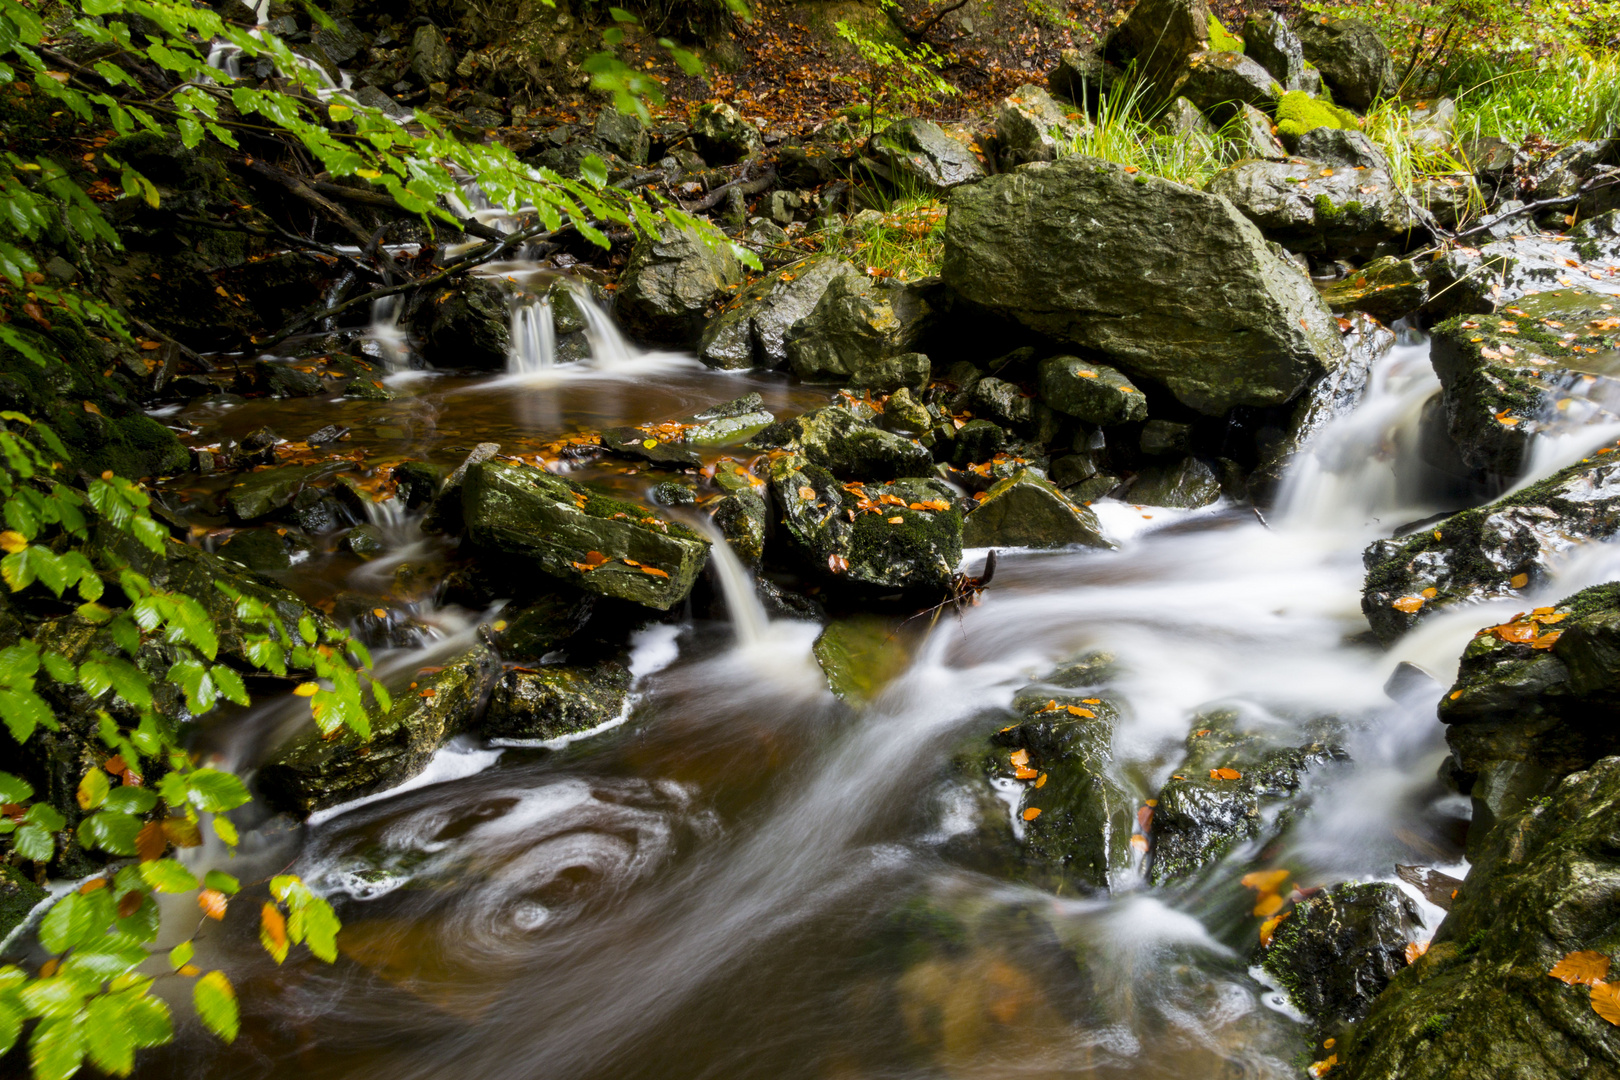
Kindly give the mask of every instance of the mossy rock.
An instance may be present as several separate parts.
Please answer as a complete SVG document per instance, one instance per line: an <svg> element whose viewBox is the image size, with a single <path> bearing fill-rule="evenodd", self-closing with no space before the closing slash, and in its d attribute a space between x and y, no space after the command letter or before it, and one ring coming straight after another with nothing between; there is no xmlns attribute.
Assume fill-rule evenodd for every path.
<svg viewBox="0 0 1620 1080"><path fill-rule="evenodd" d="M483 734L492 737L548 740L588 731L614 720L623 709L631 680L627 668L613 660L593 665L549 664L530 669L513 669L503 675L491 695L488 709L479 726Z"/></svg>
<svg viewBox="0 0 1620 1080"><path fill-rule="evenodd" d="M1411 261L1391 256L1385 256L1373 260L1340 280L1321 288L1323 299L1336 314L1345 315L1357 311L1364 312L1387 324L1417 311L1428 301L1429 284Z"/></svg>
<svg viewBox="0 0 1620 1080"><path fill-rule="evenodd" d="M909 667L911 656L910 644L897 620L875 615L859 615L831 621L817 638L813 647L813 653L827 680L828 686L835 695L850 705L859 706L870 702L893 680Z"/></svg>
<svg viewBox="0 0 1620 1080"><path fill-rule="evenodd" d="M1103 535L1100 524L1090 509L1073 503L1051 483L1028 469L995 483L966 517L962 542L969 547L1024 547L1045 548L1075 545L1111 550L1113 546Z"/></svg>
<svg viewBox="0 0 1620 1080"><path fill-rule="evenodd" d="M829 406L811 411L760 432L752 445L765 449L789 449L798 453L809 463L827 469L842 479L887 481L903 477L927 477L933 474L933 457L918 441L886 431L842 406Z"/></svg>
<svg viewBox="0 0 1620 1080"><path fill-rule="evenodd" d="M1333 128L1360 131L1360 120L1354 113L1299 90L1288 90L1276 103L1277 134L1285 139L1297 139L1308 131L1320 128Z"/></svg>

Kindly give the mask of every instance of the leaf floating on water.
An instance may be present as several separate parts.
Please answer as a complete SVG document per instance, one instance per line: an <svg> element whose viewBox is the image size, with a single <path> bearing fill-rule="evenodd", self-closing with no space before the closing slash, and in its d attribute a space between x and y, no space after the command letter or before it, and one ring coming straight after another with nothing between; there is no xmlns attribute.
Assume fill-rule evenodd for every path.
<svg viewBox="0 0 1620 1080"><path fill-rule="evenodd" d="M1210 770L1209 775L1211 779L1226 780L1236 780L1241 778L1241 773L1237 770L1227 767L1223 767Z"/></svg>
<svg viewBox="0 0 1620 1080"><path fill-rule="evenodd" d="M1404 952L1406 962L1409 966L1426 953L1429 947L1430 942L1411 942L1406 945Z"/></svg>
<svg viewBox="0 0 1620 1080"><path fill-rule="evenodd" d="M1258 897L1252 912L1256 916L1269 917L1278 913L1284 905L1284 898L1277 892L1266 892Z"/></svg>
<svg viewBox="0 0 1620 1080"><path fill-rule="evenodd" d="M1240 879L1240 883L1245 887L1264 892L1276 892L1289 876L1289 872L1285 868L1267 871L1256 871L1246 874Z"/></svg>
<svg viewBox="0 0 1620 1080"><path fill-rule="evenodd" d="M1031 807L1024 810L1022 816L1024 821L1028 822L1033 821L1040 816L1042 812L1040 808Z"/></svg>
<svg viewBox="0 0 1620 1080"><path fill-rule="evenodd" d="M1417 612L1425 604L1425 599L1421 596L1403 596L1392 602L1391 606L1395 609L1408 614Z"/></svg>
<svg viewBox="0 0 1620 1080"><path fill-rule="evenodd" d="M1620 984L1599 983L1593 986L1590 992L1592 1008L1601 1018L1613 1025L1620 1026Z"/></svg>
<svg viewBox="0 0 1620 1080"><path fill-rule="evenodd" d="M1547 973L1550 977L1558 979L1569 985L1583 984L1593 986L1604 983L1610 968L1610 960L1605 954L1589 950L1568 953Z"/></svg>

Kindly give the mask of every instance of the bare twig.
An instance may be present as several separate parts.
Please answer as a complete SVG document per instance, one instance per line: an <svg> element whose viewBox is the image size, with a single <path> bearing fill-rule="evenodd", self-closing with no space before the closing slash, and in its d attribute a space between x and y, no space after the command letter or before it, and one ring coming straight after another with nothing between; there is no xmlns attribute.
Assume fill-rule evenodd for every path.
<svg viewBox="0 0 1620 1080"><path fill-rule="evenodd" d="M1518 216L1578 201L1588 193L1620 183L1620 176L1593 176L1572 194L1533 202L1505 212L1487 220L1469 229L1454 234L1449 238L1456 240L1490 230L1499 224Z"/></svg>
<svg viewBox="0 0 1620 1080"><path fill-rule="evenodd" d="M720 203L732 189L739 189L745 197L757 194L769 188L778 179L774 168L767 166L765 173L756 179L748 180L746 175L715 188L701 198L691 203L680 203L681 209L688 213L701 212L712 208Z"/></svg>

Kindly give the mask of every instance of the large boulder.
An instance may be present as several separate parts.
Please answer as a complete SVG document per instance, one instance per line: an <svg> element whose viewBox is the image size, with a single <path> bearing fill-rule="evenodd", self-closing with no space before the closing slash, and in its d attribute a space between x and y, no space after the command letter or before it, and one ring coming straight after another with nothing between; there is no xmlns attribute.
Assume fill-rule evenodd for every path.
<svg viewBox="0 0 1620 1080"><path fill-rule="evenodd" d="M1575 287L1620 297L1620 276L1610 275L1607 269L1620 259L1620 211L1611 211L1578 223L1567 235L1549 235L1530 232L1531 224L1525 217L1506 221L1507 238L1486 242L1477 248L1455 246L1443 253L1430 269L1432 298L1426 311L1437 321L1453 315L1491 313L1531 294Z"/></svg>
<svg viewBox="0 0 1620 1080"><path fill-rule="evenodd" d="M1298 903L1276 929L1259 966L1286 991L1291 1004L1325 1030L1364 1019L1384 987L1406 966L1406 949L1420 934L1423 924L1415 903L1395 884L1379 883L1338 883Z"/></svg>
<svg viewBox="0 0 1620 1080"><path fill-rule="evenodd" d="M615 313L626 332L645 341L682 346L694 345L701 338L706 311L728 288L742 280L741 266L729 246L723 243L709 243L695 230L662 226L655 236L639 239L620 278Z"/></svg>
<svg viewBox="0 0 1620 1080"><path fill-rule="evenodd" d="M817 256L800 263L790 264L754 283L723 307L720 313L706 325L699 349L699 358L710 367L731 370L753 367L780 368L788 364L786 337L791 327L813 311L832 281L841 278L860 279L864 276L850 263L836 256Z"/></svg>
<svg viewBox="0 0 1620 1080"><path fill-rule="evenodd" d="M480 546L520 557L542 573L593 593L625 600L664 611L685 598L708 559L708 541L679 523L664 520L643 507L617 500L535 467L486 460L470 467L461 490L462 513L468 538Z"/></svg>
<svg viewBox="0 0 1620 1080"><path fill-rule="evenodd" d="M996 140L1002 168L1011 168L1034 161L1050 161L1070 152L1090 122L1084 111L1071 104L1059 101L1042 88L1026 84L1018 88L1000 103L996 116Z"/></svg>
<svg viewBox="0 0 1620 1080"><path fill-rule="evenodd" d="M1298 37L1283 18L1274 12L1263 12L1249 15L1242 28L1245 55L1263 67L1281 87L1284 91L1312 90L1311 80L1307 78L1303 48Z"/></svg>
<svg viewBox="0 0 1620 1080"><path fill-rule="evenodd" d="M1549 581L1554 564L1569 547L1582 541L1610 539L1620 528L1620 463L1613 454L1589 458L1487 505L1466 510L1403 537L1373 542L1362 555L1367 571L1361 605L1376 636L1387 645L1424 618L1453 605L1515 595Z"/></svg>
<svg viewBox="0 0 1620 1080"><path fill-rule="evenodd" d="M1186 742L1186 756L1161 791L1152 818L1152 854L1148 878L1155 885L1186 878L1221 859L1241 843L1273 839L1304 806L1303 787L1308 774L1331 762L1348 759L1335 724L1321 719L1304 724L1305 741L1296 744L1280 737L1274 728L1247 721L1234 709L1223 709L1198 715ZM1293 814L1277 812L1286 806Z"/></svg>
<svg viewBox="0 0 1620 1080"><path fill-rule="evenodd" d="M783 338L783 348L795 374L805 381L856 382L884 368L888 358L911 351L924 327L930 309L917 290L875 281L857 273L841 273L832 277L812 309L789 328Z"/></svg>
<svg viewBox="0 0 1620 1080"><path fill-rule="evenodd" d="M1302 17L1295 26L1305 57L1320 71L1322 79L1337 102L1364 111L1379 98L1396 91L1398 82L1391 55L1373 28L1367 23L1311 14Z"/></svg>
<svg viewBox="0 0 1620 1080"><path fill-rule="evenodd" d="M1345 355L1331 317L1301 271L1271 250L1258 230L1225 199L1091 158L1074 157L1050 164L1037 163L960 191L951 201L945 233L943 278L959 295L1054 338L1106 354L1126 371L1155 379L1196 410L1217 416L1238 405L1277 405L1291 399L1309 380L1336 366Z"/></svg>
<svg viewBox="0 0 1620 1080"><path fill-rule="evenodd" d="M1493 316L1451 318L1434 328L1431 356L1436 373L1441 379L1448 432L1464 462L1509 481L1521 475L1530 446L1538 436L1564 434L1591 420L1597 405L1579 393L1583 375L1607 376L1611 370L1601 358L1620 345L1620 320L1614 316L1615 303L1605 294L1575 288L1531 295Z"/></svg>
<svg viewBox="0 0 1620 1080"><path fill-rule="evenodd" d="M718 164L731 163L760 154L764 148L763 140L757 129L742 116L734 106L723 102L702 105L697 111L691 124L691 138L707 161Z"/></svg>
<svg viewBox="0 0 1620 1080"><path fill-rule="evenodd" d="M964 521L963 544L969 547L1028 547L1041 548L1077 545L1106 549L1114 546L1103 536L1100 524L1090 509L1072 502L1051 483L1026 468L992 485Z"/></svg>
<svg viewBox="0 0 1620 1080"><path fill-rule="evenodd" d="M1380 169L1328 165L1295 157L1287 161L1244 161L1215 175L1207 190L1227 199L1268 237L1294 251L1318 253L1346 253L1409 246L1420 225L1409 204L1388 173Z"/></svg>
<svg viewBox="0 0 1620 1080"><path fill-rule="evenodd" d="M1620 621L1620 585L1611 583L1588 588L1554 605L1536 609L1502 625L1481 630L1464 650L1455 683L1441 700L1439 710L1452 752L1447 774L1474 801L1470 843L1475 849L1494 824L1547 792L1562 777L1620 752Z"/></svg>
<svg viewBox="0 0 1620 1080"><path fill-rule="evenodd" d="M1492 1075L1533 1078L1620 1076L1620 1056L1613 1024L1594 1008L1600 989L1548 975L1570 953L1594 951L1612 959L1620 932L1615 899L1620 893L1620 759L1608 758L1564 779L1544 800L1492 828L1487 844L1471 858L1472 867L1426 952L1398 973L1364 1020L1343 1038L1336 1052L1343 1067L1332 1074L1354 1080L1453 1080L1458 1077Z"/></svg>
<svg viewBox="0 0 1620 1080"><path fill-rule="evenodd" d="M495 686L479 730L491 737L550 740L591 730L616 719L623 709L631 678L627 669L615 661L606 661L597 665L543 664L535 668L508 670Z"/></svg>
<svg viewBox="0 0 1620 1080"><path fill-rule="evenodd" d="M903 477L930 477L933 473L933 456L917 441L883 429L841 406L828 406L771 426L758 434L752 445L761 449L788 449L803 455L808 463L828 470L844 480L890 480Z"/></svg>
<svg viewBox="0 0 1620 1080"><path fill-rule="evenodd" d="M1104 426L1143 420L1148 416L1146 398L1122 373L1105 365L1089 362L1070 356L1058 356L1042 361L1038 369L1038 384L1042 401L1055 410L1091 423Z"/></svg>
<svg viewBox="0 0 1620 1080"><path fill-rule="evenodd" d="M985 174L984 168L971 148L948 135L937 125L930 121L912 118L896 122L870 140L868 149L888 170L892 179L900 183L910 182L932 191L941 192L982 179Z"/></svg>
<svg viewBox="0 0 1620 1080"><path fill-rule="evenodd" d="M838 582L852 584L863 589L939 593L948 588L961 558L962 516L955 492L943 481L907 477L886 483L841 483L828 468L811 463L803 454L789 452L770 461L770 486L782 527L778 531L806 566Z"/></svg>
<svg viewBox="0 0 1620 1080"><path fill-rule="evenodd" d="M1208 50L1188 57L1187 74L1178 87L1178 93L1188 99L1219 123L1224 123L1234 115L1240 104L1272 109L1284 90L1268 70L1242 53L1216 50Z"/></svg>
<svg viewBox="0 0 1620 1080"><path fill-rule="evenodd" d="M509 297L498 281L481 278L471 279L428 297L416 310L416 330L422 341L424 355L435 367L498 370L506 368L511 345Z"/></svg>
<svg viewBox="0 0 1620 1080"><path fill-rule="evenodd" d="M1222 490L1218 477L1206 463L1192 456L1186 456L1172 462L1149 464L1140 469L1127 485L1123 498L1132 504L1180 509L1194 509L1214 504L1221 498Z"/></svg>
<svg viewBox="0 0 1620 1080"><path fill-rule="evenodd" d="M1209 48L1211 13L1206 0L1138 0L1124 21L1107 39L1104 49L1105 59L1122 67L1134 62L1139 72L1158 85L1167 97L1176 80L1183 75L1190 57Z"/></svg>
<svg viewBox="0 0 1620 1080"><path fill-rule="evenodd" d="M420 773L434 752L472 723L501 670L497 656L482 644L433 671L420 676L409 690L400 692L387 716L373 719L370 740L362 739L346 730L336 738L327 738L317 730L309 731L278 750L258 774L257 783L272 804L303 815L395 786Z"/></svg>

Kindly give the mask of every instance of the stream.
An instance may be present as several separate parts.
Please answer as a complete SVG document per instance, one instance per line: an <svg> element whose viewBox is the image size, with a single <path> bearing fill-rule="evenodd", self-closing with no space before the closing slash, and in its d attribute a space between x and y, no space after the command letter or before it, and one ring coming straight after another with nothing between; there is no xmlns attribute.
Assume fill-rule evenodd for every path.
<svg viewBox="0 0 1620 1080"><path fill-rule="evenodd" d="M1093 506L1119 550L1005 551L980 604L902 628L909 666L858 710L833 698L811 652L818 625L767 616L734 558L711 569L732 618L680 618L639 631L632 645L633 701L623 721L585 738L545 745L450 744L406 787L317 814L305 826L245 816L241 854L199 848L192 859L250 879L288 867L332 900L345 926L334 966L295 953L279 968L257 946L257 912L244 903L199 939L198 965L228 969L242 999L243 1034L228 1048L184 1026L179 1045L144 1058L138 1075L277 1078L389 1077L850 1080L878 1077L1296 1077L1300 1025L1251 967L1258 923L1238 876L1260 856L1307 884L1394 879L1395 864L1436 866L1461 876L1468 803L1435 780L1446 746L1434 706L1478 628L1616 575L1617 552L1577 549L1542 594L1436 615L1386 652L1370 642L1359 604L1365 545L1453 505L1418 454L1421 405L1438 387L1423 339L1411 334L1378 361L1364 403L1331 423L1295 465L1270 520L1226 503L1190 513L1103 501ZM1308 812L1265 853L1243 846L1194 883L1154 889L1129 873L1106 895L1056 895L963 869L944 850L975 823L952 753L1027 684L1061 661L1098 648L1118 657L1115 777L1140 803L1176 771L1192 717L1217 703L1284 731L1326 714L1347 724L1350 761L1311 774ZM195 405L176 417L204 444L271 424L284 435L338 423L370 466L415 456L452 466L480 441L526 455L583 430L668 420L755 391L780 418L826 402L828 393L771 373L725 374L673 355L644 355L616 338L598 340L597 361L570 368L515 360L510 375L395 374L395 402L299 400ZM389 551L371 563L317 549L283 577L309 601L360 593L415 632L414 644L377 653L392 682L467 645L492 614L435 603L432 582L446 551L403 516L379 514ZM249 770L298 724L303 702L267 701L202 733L204 753ZM652 483L631 466L597 463L570 475L645 501ZM1577 432L1534 456L1543 476L1600 440ZM528 352L545 348L547 327L531 311L518 316ZM1403 661L1434 679L1389 683ZM1441 912L1421 902L1431 934Z"/></svg>

